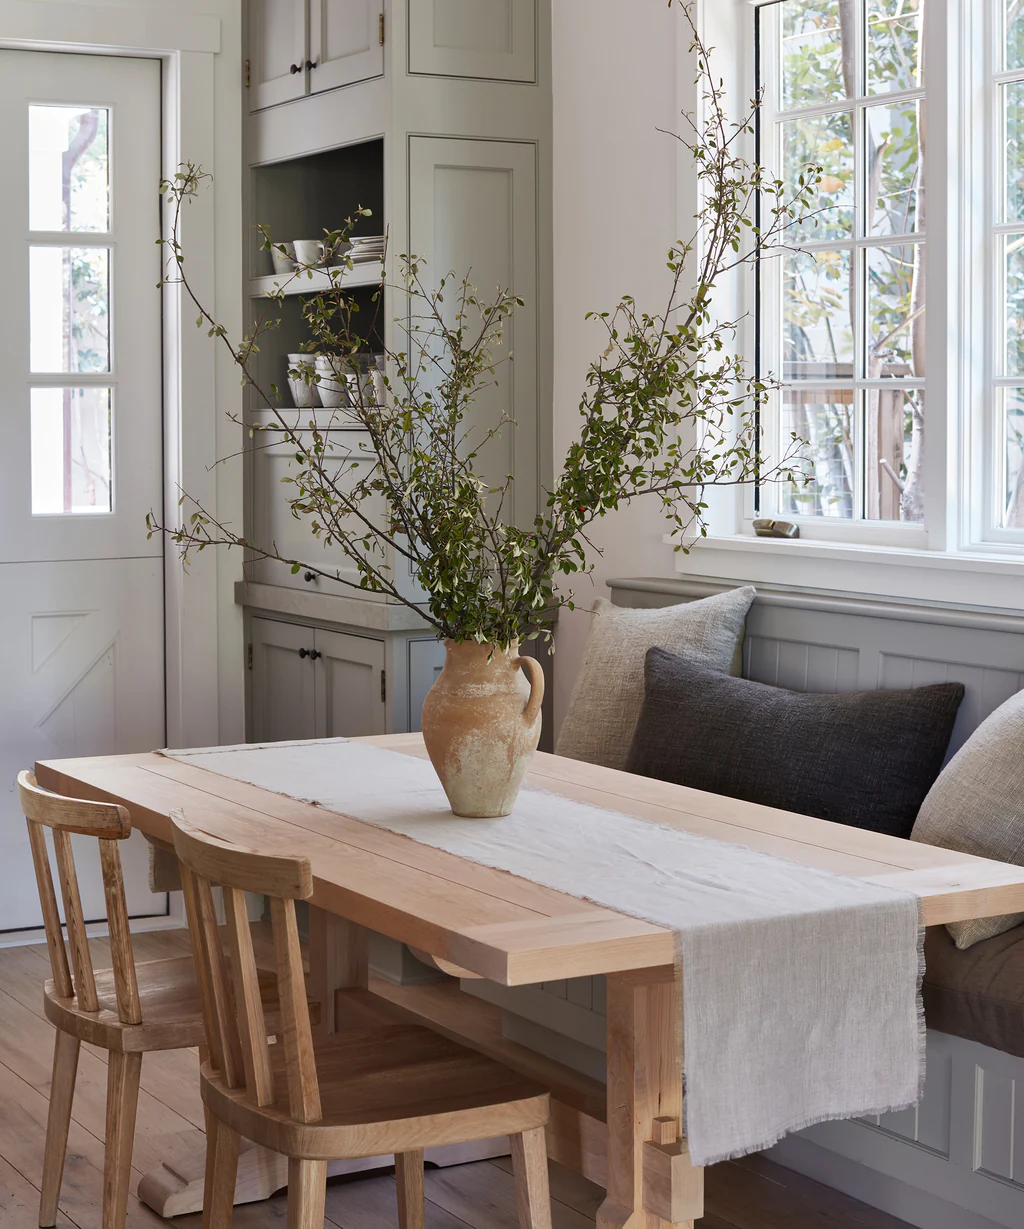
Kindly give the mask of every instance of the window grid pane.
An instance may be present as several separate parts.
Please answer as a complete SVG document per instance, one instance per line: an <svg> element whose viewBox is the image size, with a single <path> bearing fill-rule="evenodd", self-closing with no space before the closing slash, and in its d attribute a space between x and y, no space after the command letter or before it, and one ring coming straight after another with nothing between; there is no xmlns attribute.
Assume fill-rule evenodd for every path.
<svg viewBox="0 0 1024 1229"><path fill-rule="evenodd" d="M71 388L37 387L31 390L31 499L33 515L81 514L109 513L113 509L111 389L99 387Z"/></svg>
<svg viewBox="0 0 1024 1229"><path fill-rule="evenodd" d="M765 373L780 375L784 385L776 404L776 437L787 442L794 431L805 440L809 485L779 488L775 504L781 512L844 519L921 521L921 472L914 453L923 454L925 346L924 184L919 97L885 101L887 92L919 90L923 79L918 34L925 0L867 0L841 5L835 0L783 0L759 12L760 54L777 53L776 65L762 63L762 79L780 83L770 94L784 111L761 110L759 140L789 186L810 161L823 166L814 218L803 224L792 242L803 249L782 255L777 270L763 276L760 325ZM827 114L802 115L800 109L835 104ZM870 386L880 380L892 381L892 390ZM774 297L765 311L765 288Z"/></svg>

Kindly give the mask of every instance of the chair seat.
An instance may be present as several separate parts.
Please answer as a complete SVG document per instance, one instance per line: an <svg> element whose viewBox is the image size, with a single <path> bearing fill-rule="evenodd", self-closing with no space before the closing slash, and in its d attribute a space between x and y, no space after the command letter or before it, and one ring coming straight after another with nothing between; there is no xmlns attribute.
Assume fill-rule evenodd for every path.
<svg viewBox="0 0 1024 1229"><path fill-rule="evenodd" d="M81 1009L76 998L61 998L56 994L53 981L48 979L44 988L44 1007L46 1016L55 1026L87 1042L109 1050L136 1052L195 1047L205 1044L206 1038L202 1020L200 994L192 957L186 954L182 957L136 963L136 972L143 1022L137 1025L121 1023L118 1017L112 969L95 970L95 978L99 1011L91 1012ZM276 1027L279 1021L275 1011L278 999L276 974L267 970L258 970L258 976L262 1000L267 1011L268 1027ZM319 1004L310 1002L311 1018L318 1018Z"/></svg>
<svg viewBox="0 0 1024 1229"><path fill-rule="evenodd" d="M315 1054L323 1117L318 1123L296 1123L289 1113L283 1044L270 1046L275 1095L274 1105L257 1108L246 1101L245 1091L226 1088L218 1072L203 1064L202 1098L218 1118L247 1138L285 1155L319 1159L357 1157L412 1150L526 1131L546 1125L549 1112L548 1091L496 1062L424 1027L394 1025L344 1032L315 1039Z"/></svg>

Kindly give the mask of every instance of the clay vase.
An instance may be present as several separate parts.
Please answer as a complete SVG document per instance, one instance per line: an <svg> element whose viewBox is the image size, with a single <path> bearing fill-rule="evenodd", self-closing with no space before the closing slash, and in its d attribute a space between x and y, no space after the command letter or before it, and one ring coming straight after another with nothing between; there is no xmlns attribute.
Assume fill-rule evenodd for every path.
<svg viewBox="0 0 1024 1229"><path fill-rule="evenodd" d="M425 698L422 711L422 730L426 749L455 815L471 818L494 818L510 814L530 759L537 746L541 730L541 705L544 693L544 673L538 660L518 656L517 641L506 650L488 644L446 642L445 666Z"/></svg>

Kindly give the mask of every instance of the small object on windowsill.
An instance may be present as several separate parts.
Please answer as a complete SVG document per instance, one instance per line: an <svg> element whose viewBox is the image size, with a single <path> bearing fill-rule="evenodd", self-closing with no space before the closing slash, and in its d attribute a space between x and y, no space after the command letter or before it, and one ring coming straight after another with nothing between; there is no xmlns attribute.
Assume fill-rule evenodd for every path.
<svg viewBox="0 0 1024 1229"><path fill-rule="evenodd" d="M770 519L756 519L752 522L755 535L762 537L768 537L794 539L799 537L799 526L789 522Z"/></svg>

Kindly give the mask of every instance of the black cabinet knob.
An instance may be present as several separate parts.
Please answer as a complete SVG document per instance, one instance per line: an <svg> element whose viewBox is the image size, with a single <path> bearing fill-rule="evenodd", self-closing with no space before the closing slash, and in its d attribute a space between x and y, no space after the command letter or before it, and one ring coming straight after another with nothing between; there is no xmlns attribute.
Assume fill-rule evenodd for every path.
<svg viewBox="0 0 1024 1229"><path fill-rule="evenodd" d="M323 655L320 651L313 649L311 650L303 647L298 650L299 657L304 659L308 657L312 662L318 659Z"/></svg>
<svg viewBox="0 0 1024 1229"><path fill-rule="evenodd" d="M307 60L305 64L306 71L310 71L316 69L318 63L308 60Z"/></svg>
<svg viewBox="0 0 1024 1229"><path fill-rule="evenodd" d="M290 65L290 73L293 75L298 73L302 71L302 65L294 63Z"/></svg>
<svg viewBox="0 0 1024 1229"><path fill-rule="evenodd" d="M309 583L314 581L318 578L315 573L311 571L306 571L303 578L305 582Z"/></svg>

